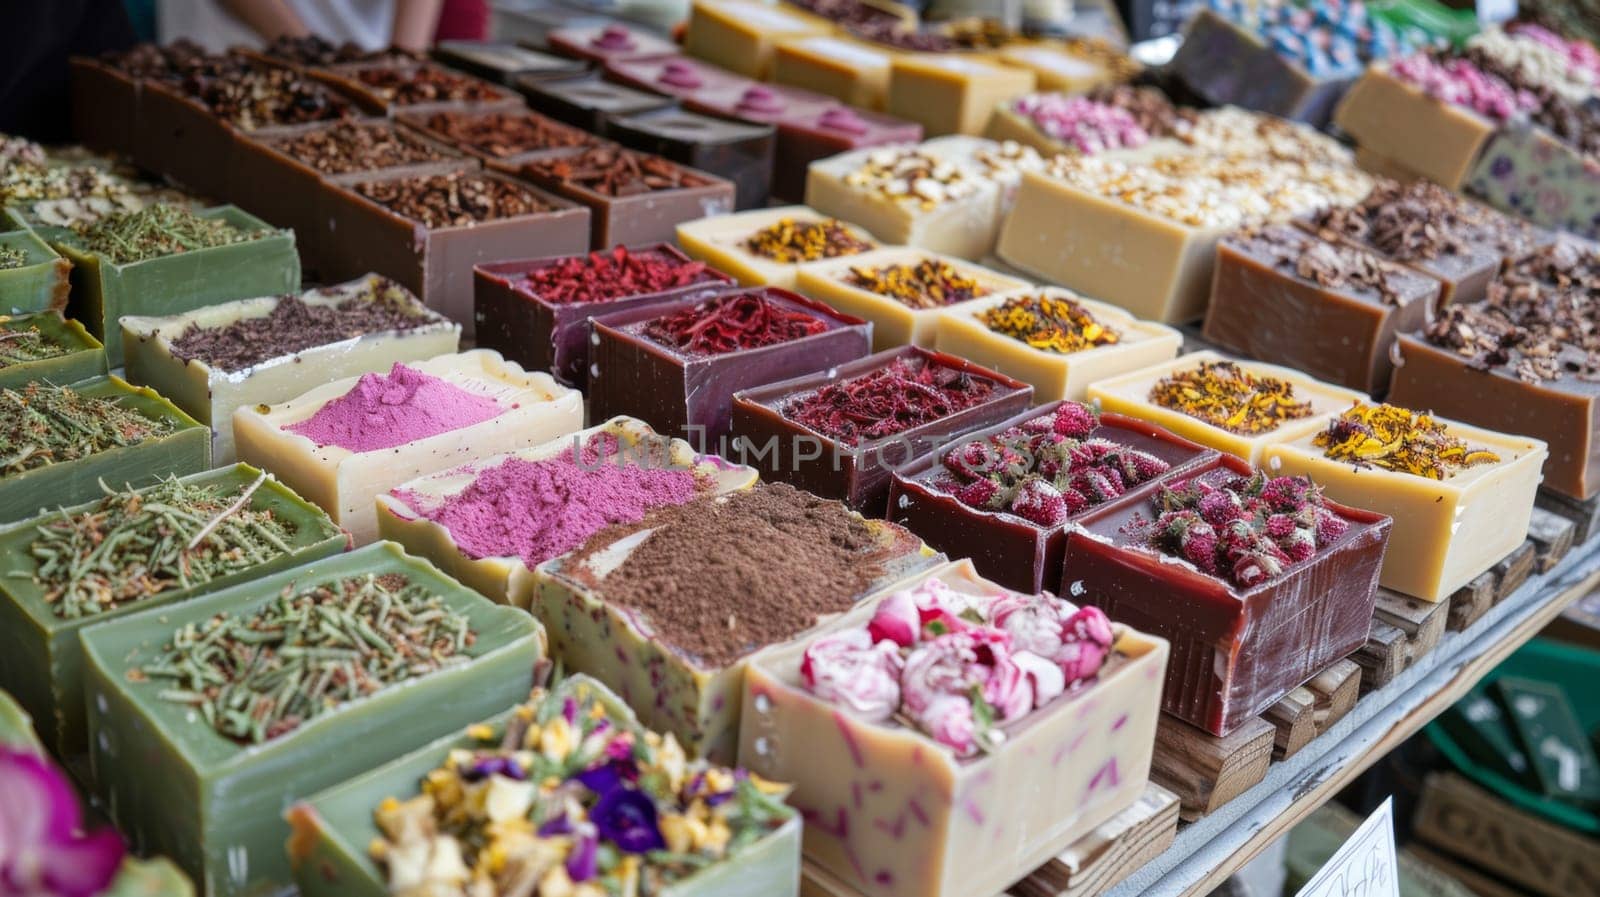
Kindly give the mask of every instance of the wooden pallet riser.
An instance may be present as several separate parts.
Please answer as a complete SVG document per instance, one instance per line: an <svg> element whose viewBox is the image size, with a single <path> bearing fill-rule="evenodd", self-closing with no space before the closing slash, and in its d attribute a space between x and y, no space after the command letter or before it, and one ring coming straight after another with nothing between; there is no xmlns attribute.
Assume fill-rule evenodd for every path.
<svg viewBox="0 0 1600 897"><path fill-rule="evenodd" d="M1600 496L1584 500L1579 500L1547 490L1542 489L1538 494L1536 502L1538 508L1556 514L1573 522L1574 526L1573 544L1581 544L1587 542L1590 536L1600 531Z"/></svg>

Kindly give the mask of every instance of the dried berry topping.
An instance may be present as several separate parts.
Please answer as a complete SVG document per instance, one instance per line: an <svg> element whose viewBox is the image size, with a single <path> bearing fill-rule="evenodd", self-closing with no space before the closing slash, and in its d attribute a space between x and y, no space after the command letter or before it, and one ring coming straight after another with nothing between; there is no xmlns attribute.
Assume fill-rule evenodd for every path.
<svg viewBox="0 0 1600 897"><path fill-rule="evenodd" d="M1255 374L1230 361L1203 361L1196 367L1175 372L1159 380L1149 392L1149 400L1162 407L1180 412L1230 432L1243 435L1257 435L1275 430L1285 422L1312 416L1313 410L1310 400L1297 400L1294 384L1280 378Z"/></svg>
<svg viewBox="0 0 1600 897"><path fill-rule="evenodd" d="M1194 110L1175 106L1160 90L1152 87L1135 87L1127 85L1113 85L1096 88L1085 96L1090 101L1124 110L1132 116L1139 128L1152 137L1172 136L1187 130L1198 116Z"/></svg>
<svg viewBox="0 0 1600 897"><path fill-rule="evenodd" d="M427 128L447 141L499 159L539 150L588 146L597 143L597 137L529 111L474 113L459 111L446 111L432 114L426 121Z"/></svg>
<svg viewBox="0 0 1600 897"><path fill-rule="evenodd" d="M790 307L759 292L746 292L716 297L648 322L641 328L644 334L659 343L693 355L715 355L779 344L824 332L828 325L824 320L812 314Z"/></svg>
<svg viewBox="0 0 1600 897"><path fill-rule="evenodd" d="M986 295L991 292L974 277L964 274L948 263L937 259L924 259L914 264L898 264L876 267L852 267L842 279L848 284L896 300L913 309L932 309L944 307Z"/></svg>
<svg viewBox="0 0 1600 897"><path fill-rule="evenodd" d="M545 301L558 305L611 301L619 298L663 292L712 278L704 262L682 261L661 251L630 252L624 247L618 246L609 252L597 252L565 258L551 264L528 271L519 281L519 285Z"/></svg>
<svg viewBox="0 0 1600 897"><path fill-rule="evenodd" d="M850 379L832 383L783 404L780 412L791 420L849 446L892 436L978 405L993 396L999 387L992 381L923 357L901 357L884 367Z"/></svg>
<svg viewBox="0 0 1600 897"><path fill-rule="evenodd" d="M857 237L850 227L835 219L820 221L802 221L786 217L753 233L744 242L744 247L753 254L782 263L795 263L861 254L877 248L875 244Z"/></svg>
<svg viewBox="0 0 1600 897"><path fill-rule="evenodd" d="M518 183L477 173L456 172L446 174L364 182L353 186L356 192L402 216L419 222L429 229L472 226L477 223L549 211L551 206L528 188Z"/></svg>
<svg viewBox="0 0 1600 897"><path fill-rule="evenodd" d="M1040 293L1011 298L996 307L975 313L977 319L992 331L1020 341L1035 349L1060 354L1068 354L1101 346L1116 344L1120 338L1118 331L1103 324L1080 302L1075 299Z"/></svg>
<svg viewBox="0 0 1600 897"><path fill-rule="evenodd" d="M444 152L391 123L341 122L326 128L321 128L268 142L284 153L324 174L341 174L364 171L374 171L408 165L440 161L449 158Z"/></svg>
<svg viewBox="0 0 1600 897"><path fill-rule="evenodd" d="M712 182L690 170L657 156L636 152L605 144L575 154L529 162L522 170L538 178L547 179L587 189L605 196L624 197L660 191L704 186Z"/></svg>
<svg viewBox="0 0 1600 897"><path fill-rule="evenodd" d="M1446 426L1430 416L1389 404L1371 404L1358 401L1314 437L1313 444L1322 449L1328 458L1441 481L1468 467L1499 462L1500 457L1489 450L1469 447L1464 440L1450 434Z"/></svg>

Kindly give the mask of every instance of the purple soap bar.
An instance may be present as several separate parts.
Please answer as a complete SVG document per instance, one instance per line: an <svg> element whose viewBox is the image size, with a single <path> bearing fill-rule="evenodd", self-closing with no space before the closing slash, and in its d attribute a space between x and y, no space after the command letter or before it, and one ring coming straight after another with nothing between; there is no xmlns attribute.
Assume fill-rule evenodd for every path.
<svg viewBox="0 0 1600 897"><path fill-rule="evenodd" d="M638 28L615 22L600 24L589 24L555 29L548 34L546 40L550 51L575 58L597 63L613 60L675 53L678 47L669 40Z"/></svg>
<svg viewBox="0 0 1600 897"><path fill-rule="evenodd" d="M739 90L757 86L757 82L702 61L675 53L670 55L626 58L608 61L604 67L604 75L608 80L634 88L683 99L700 93Z"/></svg>

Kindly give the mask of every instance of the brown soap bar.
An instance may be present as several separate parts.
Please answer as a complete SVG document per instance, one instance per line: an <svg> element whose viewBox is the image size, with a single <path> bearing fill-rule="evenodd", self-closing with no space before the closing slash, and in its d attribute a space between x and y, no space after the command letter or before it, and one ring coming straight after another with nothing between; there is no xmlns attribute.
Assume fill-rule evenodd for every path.
<svg viewBox="0 0 1600 897"><path fill-rule="evenodd" d="M437 43L432 52L433 57L444 64L500 84L508 84L514 75L545 78L572 77L583 73L587 67L583 61L544 53L510 43L466 40L448 40Z"/></svg>
<svg viewBox="0 0 1600 897"><path fill-rule="evenodd" d="M608 135L630 148L659 155L678 163L725 178L735 184L736 208L742 210L765 208L768 204L774 167L775 129L772 125L730 120L673 109L666 109L611 119Z"/></svg>
<svg viewBox="0 0 1600 897"><path fill-rule="evenodd" d="M519 75L513 77L513 84L524 96L530 107L553 118L592 133L602 133L609 118L664 108L673 104L671 99L656 93L650 93L602 80L598 75L553 80Z"/></svg>
<svg viewBox="0 0 1600 897"><path fill-rule="evenodd" d="M592 146L602 142L596 136L527 109L498 109L483 111L452 109L419 114L408 113L397 116L398 120L424 131L436 139L489 163L511 168L538 155L574 148Z"/></svg>
<svg viewBox="0 0 1600 897"><path fill-rule="evenodd" d="M1325 381L1370 393L1387 386L1393 366L1390 354L1396 334L1419 328L1443 287L1436 279L1386 260L1369 249L1342 242L1329 242L1295 228L1283 225L1233 233L1219 243L1204 334L1209 341L1247 357L1296 368Z"/></svg>
<svg viewBox="0 0 1600 897"><path fill-rule="evenodd" d="M599 146L531 161L522 166L521 174L551 191L586 206L591 212L591 246L598 250L620 245L671 242L678 223L733 211L735 189L731 182L672 162L664 158L613 146Z"/></svg>

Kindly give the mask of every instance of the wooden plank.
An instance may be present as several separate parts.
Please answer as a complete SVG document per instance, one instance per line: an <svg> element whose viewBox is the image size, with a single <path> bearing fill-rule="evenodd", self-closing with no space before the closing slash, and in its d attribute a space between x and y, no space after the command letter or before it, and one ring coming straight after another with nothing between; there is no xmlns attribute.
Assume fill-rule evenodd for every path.
<svg viewBox="0 0 1600 897"><path fill-rule="evenodd" d="M1316 736L1314 713L1317 697L1308 687L1302 686L1291 691L1261 714L1262 718L1275 728L1273 758L1276 762L1297 753Z"/></svg>
<svg viewBox="0 0 1600 897"><path fill-rule="evenodd" d="M1311 690L1316 699L1313 715L1313 721L1317 735L1321 735L1346 715L1354 707L1358 697L1362 671L1360 666L1352 660L1344 659L1334 664L1309 682L1306 687Z"/></svg>
<svg viewBox="0 0 1600 897"><path fill-rule="evenodd" d="M1600 897L1600 842L1520 810L1455 773L1431 774L1426 778L1414 821L1416 837L1452 856L1470 857L1476 867L1521 887L1522 892L1555 897Z"/></svg>
<svg viewBox="0 0 1600 897"><path fill-rule="evenodd" d="M1449 600L1450 609L1448 613L1447 630L1455 632L1462 631L1482 617L1494 604L1499 577L1491 570L1479 575L1452 595Z"/></svg>
<svg viewBox="0 0 1600 897"><path fill-rule="evenodd" d="M1573 522L1553 512L1535 506L1530 517L1528 537L1535 547L1537 569L1541 572L1548 571L1568 553L1572 547L1576 528Z"/></svg>
<svg viewBox="0 0 1600 897"><path fill-rule="evenodd" d="M1393 680L1404 667L1408 637L1401 629L1375 618L1367 643L1350 656L1362 669L1360 687L1361 692L1365 693L1382 686Z"/></svg>
<svg viewBox="0 0 1600 897"><path fill-rule="evenodd" d="M1445 631L1448 618L1448 605L1443 602L1430 602L1383 589L1379 589L1374 617L1398 628L1407 635L1407 648L1404 666L1408 666L1437 646Z"/></svg>
<svg viewBox="0 0 1600 897"><path fill-rule="evenodd" d="M1276 729L1261 718L1252 718L1229 735L1218 737L1173 717L1163 715L1158 724L1151 779L1176 794L1180 801L1180 817L1192 821L1212 811L1264 779L1271 760Z"/></svg>
<svg viewBox="0 0 1600 897"><path fill-rule="evenodd" d="M1536 498L1536 506L1564 517L1574 523L1574 543L1579 544L1586 543L1591 536L1600 531L1600 495L1583 501L1548 490L1541 489Z"/></svg>
<svg viewBox="0 0 1600 897"><path fill-rule="evenodd" d="M1496 603L1503 600L1528 580L1534 569L1536 558L1536 550L1531 540L1525 542L1491 569L1497 576L1496 589L1494 599Z"/></svg>
<svg viewBox="0 0 1600 897"><path fill-rule="evenodd" d="M1175 839L1179 818L1178 796L1152 783L1133 805L1097 828L1010 889L1015 897L1091 897L1113 887L1130 873L1167 849Z"/></svg>

